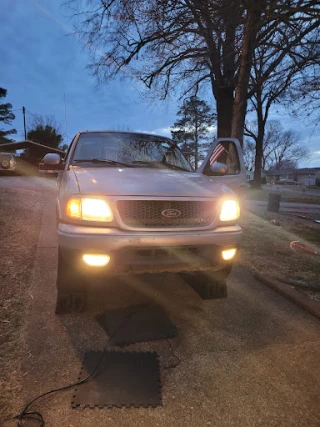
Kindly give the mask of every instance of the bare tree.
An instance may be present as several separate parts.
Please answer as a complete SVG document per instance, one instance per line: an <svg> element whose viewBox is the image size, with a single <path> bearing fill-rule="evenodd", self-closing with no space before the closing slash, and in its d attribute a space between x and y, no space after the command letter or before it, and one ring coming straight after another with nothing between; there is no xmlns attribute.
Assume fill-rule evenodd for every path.
<svg viewBox="0 0 320 427"><path fill-rule="evenodd" d="M308 149L301 143L301 139L298 133L293 130L286 130L285 131L279 120L271 120L267 122L263 143L262 170L267 170L271 168L278 169L286 167L296 167L299 161L306 159L309 155ZM251 168L253 165L253 159L255 158L256 144L258 129L257 122L252 122L247 125L247 134L250 135L251 139L245 141L244 147L246 156L251 162Z"/></svg>
<svg viewBox="0 0 320 427"><path fill-rule="evenodd" d="M255 93L255 87L248 88L254 50L259 46L268 46L268 67L264 70L263 79L268 79L275 69L294 48L301 43L302 37L319 25L319 11L318 2L313 0L223 0L95 0L69 0L78 23L78 31L92 55L92 67L96 75L104 80L115 76L118 72L123 71L143 82L149 88L154 87L157 96L163 99L178 90L183 98L188 95L196 95L201 87L209 83L216 102L218 121L218 137L231 136L238 138L242 143L244 125L248 99Z"/></svg>
<svg viewBox="0 0 320 427"><path fill-rule="evenodd" d="M244 160L246 169L251 172L254 171L255 161L255 142L247 138L244 141L243 148Z"/></svg>
<svg viewBox="0 0 320 427"><path fill-rule="evenodd" d="M280 134L280 138L273 148L270 153L269 159L267 164L269 168L280 169L286 167L290 164L291 165L297 165L299 161L308 157L308 152L307 148L301 145L301 141L299 135L294 132L296 131L288 130Z"/></svg>
<svg viewBox="0 0 320 427"><path fill-rule="evenodd" d="M319 127L320 112L320 52L318 58L318 63L314 65L310 70L310 68L305 72L301 73L298 80L296 78L295 84L291 87L286 95L285 103L289 111L291 112L295 119L299 119L306 118L308 123L315 127Z"/></svg>
<svg viewBox="0 0 320 427"><path fill-rule="evenodd" d="M61 132L61 126L59 122L57 121L53 115L37 114L32 114L32 118L29 122L29 128L35 128L38 126L45 126L47 125L52 127L56 129L58 131L56 132Z"/></svg>
<svg viewBox="0 0 320 427"><path fill-rule="evenodd" d="M132 132L133 130L131 126L127 124L123 124L119 123L111 127L112 130L115 130L121 132Z"/></svg>
<svg viewBox="0 0 320 427"><path fill-rule="evenodd" d="M256 128L254 134L254 138L256 145L254 176L255 186L260 186L261 180L261 170L264 169L264 146L266 125L271 107L277 103L285 103L289 93L295 93L297 101L297 95L300 90L302 76L307 76L319 60L320 51L319 46L319 28L314 28L314 24L308 22L301 27L299 33L300 43L296 43L297 39L296 29L293 25L286 33L286 38L288 42L295 41L283 59L281 59L283 52L280 50L270 57L272 50L270 50L270 43L276 45L278 41L278 34L276 33L270 38L268 44L257 47L254 53L249 92L253 93L250 99L250 109L256 113ZM253 136L249 129L245 129L245 135ZM271 63L273 70L268 78L268 72ZM275 58L280 58L278 64L274 64ZM293 97L291 94L290 99L292 104Z"/></svg>

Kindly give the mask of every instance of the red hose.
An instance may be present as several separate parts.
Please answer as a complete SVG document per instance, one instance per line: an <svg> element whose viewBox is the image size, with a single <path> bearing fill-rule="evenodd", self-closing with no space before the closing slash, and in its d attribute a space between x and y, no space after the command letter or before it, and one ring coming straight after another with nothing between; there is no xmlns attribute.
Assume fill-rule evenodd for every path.
<svg viewBox="0 0 320 427"><path fill-rule="evenodd" d="M297 248L305 252L313 255L317 255L317 252L300 243L296 241L294 241L290 243L290 247L293 249Z"/></svg>

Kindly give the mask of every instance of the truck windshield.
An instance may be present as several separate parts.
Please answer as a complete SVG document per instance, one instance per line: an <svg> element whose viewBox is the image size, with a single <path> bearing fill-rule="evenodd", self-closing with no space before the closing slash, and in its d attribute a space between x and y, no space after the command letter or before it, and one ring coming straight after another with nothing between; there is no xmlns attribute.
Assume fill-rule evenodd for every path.
<svg viewBox="0 0 320 427"><path fill-rule="evenodd" d="M192 171L192 168L179 149L171 140L164 137L132 133L110 132L89 132L81 134L78 140L71 163L78 166L89 165L97 166L98 162L92 162L92 159L108 160L125 164L132 167L164 167L188 171ZM99 163L102 167L104 162Z"/></svg>

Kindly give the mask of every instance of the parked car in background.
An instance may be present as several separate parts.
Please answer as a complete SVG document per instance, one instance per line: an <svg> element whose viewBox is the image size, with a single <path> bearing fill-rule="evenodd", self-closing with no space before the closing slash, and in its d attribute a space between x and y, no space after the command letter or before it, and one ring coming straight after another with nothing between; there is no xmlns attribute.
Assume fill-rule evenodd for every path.
<svg viewBox="0 0 320 427"><path fill-rule="evenodd" d="M246 174L241 146L237 140L230 138L218 139L213 143L205 160L198 170L194 171L176 144L166 137L130 132L98 131L86 131L77 133L63 161L58 154L51 153L46 155L40 167L47 171L59 171L56 209L59 247L57 281L57 300L56 313L83 309L86 304L86 288L94 289L92 282L95 276L102 278L107 293L108 282L112 283L112 275L169 272L185 274L203 298L221 298L227 295L227 280L241 239L242 231L238 223L240 212L236 191L246 185Z"/></svg>
<svg viewBox="0 0 320 427"><path fill-rule="evenodd" d="M286 179L281 179L276 183L279 185L298 185L298 182L292 179L288 178Z"/></svg>
<svg viewBox="0 0 320 427"><path fill-rule="evenodd" d="M14 173L16 170L16 163L15 159L13 155L9 153L0 153L0 172L7 172Z"/></svg>

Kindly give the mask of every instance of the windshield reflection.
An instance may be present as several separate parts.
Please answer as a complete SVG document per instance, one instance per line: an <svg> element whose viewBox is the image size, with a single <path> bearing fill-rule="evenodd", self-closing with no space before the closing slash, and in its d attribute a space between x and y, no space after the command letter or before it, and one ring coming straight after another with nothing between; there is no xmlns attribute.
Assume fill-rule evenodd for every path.
<svg viewBox="0 0 320 427"><path fill-rule="evenodd" d="M188 171L192 171L192 168L179 149L171 140L157 136L140 134L115 132L89 132L81 134L78 140L73 157L72 164L80 165L77 160L83 162L87 159L89 164L91 159L109 160L138 167L171 167Z"/></svg>

